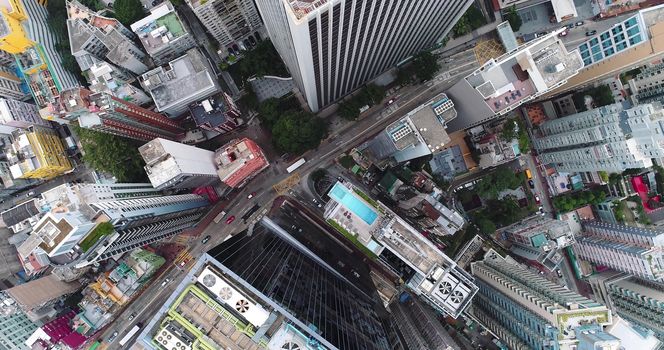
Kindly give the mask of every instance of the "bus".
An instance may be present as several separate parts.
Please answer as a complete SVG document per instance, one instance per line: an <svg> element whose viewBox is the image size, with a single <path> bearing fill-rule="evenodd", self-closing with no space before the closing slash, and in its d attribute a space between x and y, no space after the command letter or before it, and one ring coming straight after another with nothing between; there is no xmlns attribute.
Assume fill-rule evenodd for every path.
<svg viewBox="0 0 664 350"><path fill-rule="evenodd" d="M138 323L119 341L119 345L122 346L126 345L136 334L141 329L142 325L141 323Z"/></svg>
<svg viewBox="0 0 664 350"><path fill-rule="evenodd" d="M532 175L530 169L526 169L525 172L525 174L528 180L532 179Z"/></svg>
<svg viewBox="0 0 664 350"><path fill-rule="evenodd" d="M286 169L288 173L291 173L305 163L306 161L304 158L300 158L300 159L291 165Z"/></svg>

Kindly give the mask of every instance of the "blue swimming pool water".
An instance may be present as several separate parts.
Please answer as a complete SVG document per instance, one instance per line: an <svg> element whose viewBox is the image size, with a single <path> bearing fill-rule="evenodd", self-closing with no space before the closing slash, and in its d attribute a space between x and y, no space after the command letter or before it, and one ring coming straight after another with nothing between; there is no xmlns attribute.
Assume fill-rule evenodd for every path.
<svg viewBox="0 0 664 350"><path fill-rule="evenodd" d="M369 225L373 224L379 214L372 208L354 196L350 191L350 190L340 183L336 183L330 191L329 196L336 201L340 203L354 214L360 218Z"/></svg>

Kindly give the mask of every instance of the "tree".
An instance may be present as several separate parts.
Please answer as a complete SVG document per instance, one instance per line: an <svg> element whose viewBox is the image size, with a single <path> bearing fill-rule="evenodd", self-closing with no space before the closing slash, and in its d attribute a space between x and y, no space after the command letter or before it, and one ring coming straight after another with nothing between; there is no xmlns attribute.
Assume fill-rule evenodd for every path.
<svg viewBox="0 0 664 350"><path fill-rule="evenodd" d="M381 102L385 96L385 90L384 88L374 84L367 84L363 91L367 99L371 104L371 105L375 105Z"/></svg>
<svg viewBox="0 0 664 350"><path fill-rule="evenodd" d="M317 147L327 132L327 125L323 120L312 114L304 112L288 112L280 117L272 129L273 139L276 147L282 151L297 154L313 148Z"/></svg>
<svg viewBox="0 0 664 350"><path fill-rule="evenodd" d="M84 152L83 161L96 170L109 173L116 177L119 182L143 182L147 180L146 174L143 168L145 164L141 156L138 151L139 144L132 140L113 135L82 128L76 125L72 125L74 131L79 137Z"/></svg>
<svg viewBox="0 0 664 350"><path fill-rule="evenodd" d="M518 137L517 136L516 130L517 128L517 122L512 119L508 119L503 125L501 136L502 139L508 142Z"/></svg>
<svg viewBox="0 0 664 350"><path fill-rule="evenodd" d="M505 19L510 23L510 25L514 31L518 31L520 28L522 24L522 20L520 16L518 15L515 4L506 11L504 18Z"/></svg>
<svg viewBox="0 0 664 350"><path fill-rule="evenodd" d="M481 180L476 186L477 193L486 198L491 199L495 199L501 191L508 189L516 189L523 183L524 179L523 173L515 173L507 167L499 167L497 170L481 179Z"/></svg>
<svg viewBox="0 0 664 350"><path fill-rule="evenodd" d="M313 182L317 182L321 180L327 175L327 171L324 169L321 168L317 169L311 173L311 178Z"/></svg>
<svg viewBox="0 0 664 350"><path fill-rule="evenodd" d="M605 171L599 171L598 174L601 180L606 183L607 182L609 181L609 176L607 172Z"/></svg>
<svg viewBox="0 0 664 350"><path fill-rule="evenodd" d="M253 50L244 52L244 58L238 62L240 77L242 82L253 76L262 77L268 75L286 77L290 76L281 58L275 49L272 43L268 40L263 40L258 43Z"/></svg>
<svg viewBox="0 0 664 350"><path fill-rule="evenodd" d="M262 123L266 128L271 129L276 124L280 117L282 113L279 108L280 101L276 98L271 98L262 102L258 107L258 116Z"/></svg>
<svg viewBox="0 0 664 350"><path fill-rule="evenodd" d="M123 24L128 27L132 24L144 17L143 7L140 0L116 0L113 5L116 18L118 20Z"/></svg>
<svg viewBox="0 0 664 350"><path fill-rule="evenodd" d="M619 173L612 173L610 174L609 175L609 179L608 181L610 185L614 185L618 184L618 182L622 180L622 175Z"/></svg>
<svg viewBox="0 0 664 350"><path fill-rule="evenodd" d="M468 16L467 16L465 12L464 14L454 26L452 29L453 36L456 38L457 37L462 36L470 32L472 29L469 22Z"/></svg>
<svg viewBox="0 0 664 350"><path fill-rule="evenodd" d="M477 219L476 223L481 233L488 235L495 233L496 229L497 229L495 224L489 219L484 217Z"/></svg>
<svg viewBox="0 0 664 350"><path fill-rule="evenodd" d="M423 51L416 56L413 61L412 65L417 76L420 81L429 80L433 78L440 68L439 64L436 57L429 51Z"/></svg>

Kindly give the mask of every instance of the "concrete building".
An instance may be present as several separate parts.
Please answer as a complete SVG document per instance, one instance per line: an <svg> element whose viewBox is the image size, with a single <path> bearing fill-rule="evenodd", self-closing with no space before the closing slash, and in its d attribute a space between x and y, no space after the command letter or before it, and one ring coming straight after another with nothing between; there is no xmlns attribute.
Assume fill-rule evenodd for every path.
<svg viewBox="0 0 664 350"><path fill-rule="evenodd" d="M463 217L456 211L452 210L441 203L429 194L424 194L420 193L407 200L400 200L398 206L401 212L422 231L435 234L441 236L447 236L452 235L461 229L466 223Z"/></svg>
<svg viewBox="0 0 664 350"><path fill-rule="evenodd" d="M222 134L233 130L244 122L240 119L241 113L239 109L231 97L225 93L225 91L203 100L189 105L189 111L197 127L205 130L217 132Z"/></svg>
<svg viewBox="0 0 664 350"><path fill-rule="evenodd" d="M204 56L196 49L191 49L184 55L173 60L166 66L160 66L142 75L139 79L141 85L151 96L154 101L158 111L163 112L172 117L176 117L185 112L189 104L203 99L221 91L214 71Z"/></svg>
<svg viewBox="0 0 664 350"><path fill-rule="evenodd" d="M139 148L139 151L146 163L145 169L152 184L156 189L178 188L182 189L187 188L194 188L207 186L212 184L219 180L214 158L216 153L210 151L162 139L155 139Z"/></svg>
<svg viewBox="0 0 664 350"><path fill-rule="evenodd" d="M442 325L433 309L421 301L415 296L404 293L399 298L392 301L389 306L391 314L392 323L399 331L403 337L405 349L455 350L461 349L451 337Z"/></svg>
<svg viewBox="0 0 664 350"><path fill-rule="evenodd" d="M39 323L36 324L29 320L27 316L20 310L13 299L8 296L4 291L0 291L0 330L0 345L3 349L14 350L24 350L28 347L24 344L28 339L40 325Z"/></svg>
<svg viewBox="0 0 664 350"><path fill-rule="evenodd" d="M550 218L535 216L510 226L505 229L502 234L512 244L510 248L511 252L525 259L541 265L551 271L556 270L564 257L559 250L575 243L574 233L570 228L567 222Z"/></svg>
<svg viewBox="0 0 664 350"><path fill-rule="evenodd" d="M16 303L19 308L23 311L32 322L36 322L51 318L57 314L54 305L69 295L77 291L82 286L77 282L65 282L58 280L55 275L51 274L10 288L5 291Z"/></svg>
<svg viewBox="0 0 664 350"><path fill-rule="evenodd" d="M13 99L22 100L30 93L23 87L21 79L17 76L15 72L7 66L2 65L0 68L0 97L9 99Z"/></svg>
<svg viewBox="0 0 664 350"><path fill-rule="evenodd" d="M660 341L664 342L664 285L643 279L624 273L609 270L589 277L588 281L597 300L610 307L614 313L627 320L637 327L644 334L654 334Z"/></svg>
<svg viewBox="0 0 664 350"><path fill-rule="evenodd" d="M338 0L330 1L286 1L260 0L256 3L270 38L281 56L312 111L317 111L346 95L398 63L442 40L470 5L472 1L460 0L443 2L437 1L404 2L392 3L360 1L352 2Z"/></svg>
<svg viewBox="0 0 664 350"><path fill-rule="evenodd" d="M150 15L142 19L131 25L131 30L135 32L148 54L152 57L156 64L160 65L172 60L180 56L188 50L196 46L196 42L194 37L187 26L179 17L172 4L168 0L155 7L150 10Z"/></svg>
<svg viewBox="0 0 664 350"><path fill-rule="evenodd" d="M55 48L57 42L47 23L48 14L45 4L36 0L27 0L21 1L14 0L3 3L2 21L6 24L0 32L0 49L10 53L14 55L18 70L38 106L43 107L53 98L58 95L60 90L77 86L78 82L75 76L64 68L62 59Z"/></svg>
<svg viewBox="0 0 664 350"><path fill-rule="evenodd" d="M338 230L355 237L357 241L378 257L388 268L400 275L409 289L442 313L456 318L466 309L477 290L472 278L451 259L443 253L417 230L383 204L372 200L358 189L337 181L328 194L330 199L325 207L324 217Z"/></svg>
<svg viewBox="0 0 664 350"><path fill-rule="evenodd" d="M41 179L50 179L54 177L62 175L73 170L72 164L66 155L63 144L56 132L49 128L37 125L33 125L26 129L16 129L12 134L13 143L6 148L5 151L10 167L11 174L14 179L24 179L28 178Z"/></svg>
<svg viewBox="0 0 664 350"><path fill-rule="evenodd" d="M230 142L215 151L214 157L218 175L222 182L233 188L239 188L244 186L252 179L269 166L269 163L262 150L255 142L247 138L231 140Z"/></svg>
<svg viewBox="0 0 664 350"><path fill-rule="evenodd" d="M663 254L664 240L664 232L653 229L642 228L598 222L588 222L583 224L584 231L583 236L577 238L577 242L573 247L577 258L608 267L618 271L629 273L641 278L654 281L664 281L664 258Z"/></svg>
<svg viewBox="0 0 664 350"><path fill-rule="evenodd" d="M152 99L142 90L130 84L136 80L132 75L126 73L118 67L108 63L99 61L92 64L87 72L87 76L90 84L89 89L94 92L104 92L122 100L137 105L145 105L151 103Z"/></svg>
<svg viewBox="0 0 664 350"><path fill-rule="evenodd" d="M446 125L457 116L454 103L444 94L440 94L431 100L414 109L402 118L387 126L385 130L368 142L357 148L363 156L371 160L380 168L384 168L391 164L401 163L420 157L441 152L450 139L446 131Z"/></svg>
<svg viewBox="0 0 664 350"><path fill-rule="evenodd" d="M202 0L188 0L187 3L207 30L220 45L220 54L223 58L229 55L239 55L240 51L249 49L264 35L262 22L255 5L253 1L247 0L233 0L229 1L213 0L208 1Z"/></svg>
<svg viewBox="0 0 664 350"><path fill-rule="evenodd" d="M516 49L506 53L499 57L490 59L474 72L462 79L446 92L449 97L454 103L460 117L449 123L449 130L454 131L467 129L481 124L496 117L508 114L523 104L536 98L551 90L563 85L583 67L583 62L578 50L568 52L557 34L563 30L561 29L523 44Z"/></svg>
<svg viewBox="0 0 664 350"><path fill-rule="evenodd" d="M652 159L664 156L663 140L664 142L664 133L660 122L664 120L664 110L661 105L645 104L632 107L625 102L610 105L565 117L547 121L539 126L539 135L533 139L533 143L541 163L553 165L558 171L565 172L603 171L610 172L620 172L632 168L643 168L652 166Z"/></svg>
<svg viewBox="0 0 664 350"><path fill-rule="evenodd" d="M657 102L664 103L664 60L658 63L642 67L641 72L628 81L633 103L650 103Z"/></svg>
<svg viewBox="0 0 664 350"><path fill-rule="evenodd" d="M90 56L100 60L112 63L134 74L140 74L146 71L150 63L145 52L134 44L136 37L133 32L120 23L117 19L103 16L91 10L75 0L67 1L67 26L71 53L77 60L82 72L90 69Z"/></svg>
<svg viewBox="0 0 664 350"><path fill-rule="evenodd" d="M567 83L551 91L542 97L546 99L564 93L562 92L579 90L583 87L591 85L600 80L613 77L632 68L662 59L664 55L664 4L641 9L634 16L630 17L602 32L598 32L595 36L580 44L579 49L584 61L584 66L576 76L570 78Z"/></svg>
<svg viewBox="0 0 664 350"><path fill-rule="evenodd" d="M11 99L0 98L0 132L9 133L15 128L26 129L33 125L37 125L50 128L50 124L41 118L37 106L32 104Z"/></svg>
<svg viewBox="0 0 664 350"><path fill-rule="evenodd" d="M42 110L42 114L47 119L68 122L77 120L79 126L97 131L139 140L148 141L158 138L165 138L171 140L176 140L184 137L185 131L178 123L161 114L103 92L94 93L84 88L78 88L62 91L48 110Z"/></svg>
<svg viewBox="0 0 664 350"><path fill-rule="evenodd" d="M562 349L583 348L584 342L592 341L583 337L589 326L596 333L614 341L615 337L605 336L603 327L609 325L613 322L611 311L605 306L582 296L560 285L554 283L521 265L510 257L503 257L491 249L481 261L471 262L471 270L480 289L469 312L486 327L499 337L511 349L543 349L548 347ZM609 349L620 349L614 346Z"/></svg>

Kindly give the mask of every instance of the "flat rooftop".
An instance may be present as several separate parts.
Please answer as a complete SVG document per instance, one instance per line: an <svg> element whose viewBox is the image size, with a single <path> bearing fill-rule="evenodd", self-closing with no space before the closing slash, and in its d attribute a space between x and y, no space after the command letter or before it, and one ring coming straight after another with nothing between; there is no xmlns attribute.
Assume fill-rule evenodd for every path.
<svg viewBox="0 0 664 350"><path fill-rule="evenodd" d="M300 19L307 16L311 12L315 10L328 2L328 0L287 0L288 5L290 5L291 12L293 12L297 19Z"/></svg>
<svg viewBox="0 0 664 350"><path fill-rule="evenodd" d="M215 163L217 166L217 173L222 181L231 187L236 187L242 185L246 179L251 178L269 166L268 162L259 146L253 141L247 138L242 139L237 139L230 142L215 152Z"/></svg>
<svg viewBox="0 0 664 350"><path fill-rule="evenodd" d="M208 90L217 85L216 78L213 73L202 54L196 49L191 49L184 55L172 61L166 66L161 66L145 73L139 79L141 84L151 95L157 107L161 111L185 103L190 103L187 100L198 94L202 91Z"/></svg>
<svg viewBox="0 0 664 350"><path fill-rule="evenodd" d="M229 106L229 104L226 100L226 94L222 92L199 102L190 105L189 110L197 126L208 124L212 127L215 127L224 123L228 120L229 114L232 114L232 116L237 117L233 106Z"/></svg>
<svg viewBox="0 0 664 350"><path fill-rule="evenodd" d="M135 32L148 53L150 54L161 51L163 47L170 45L170 43L187 33L183 24L169 1L167 1L151 9L151 14L131 25L131 30Z"/></svg>

